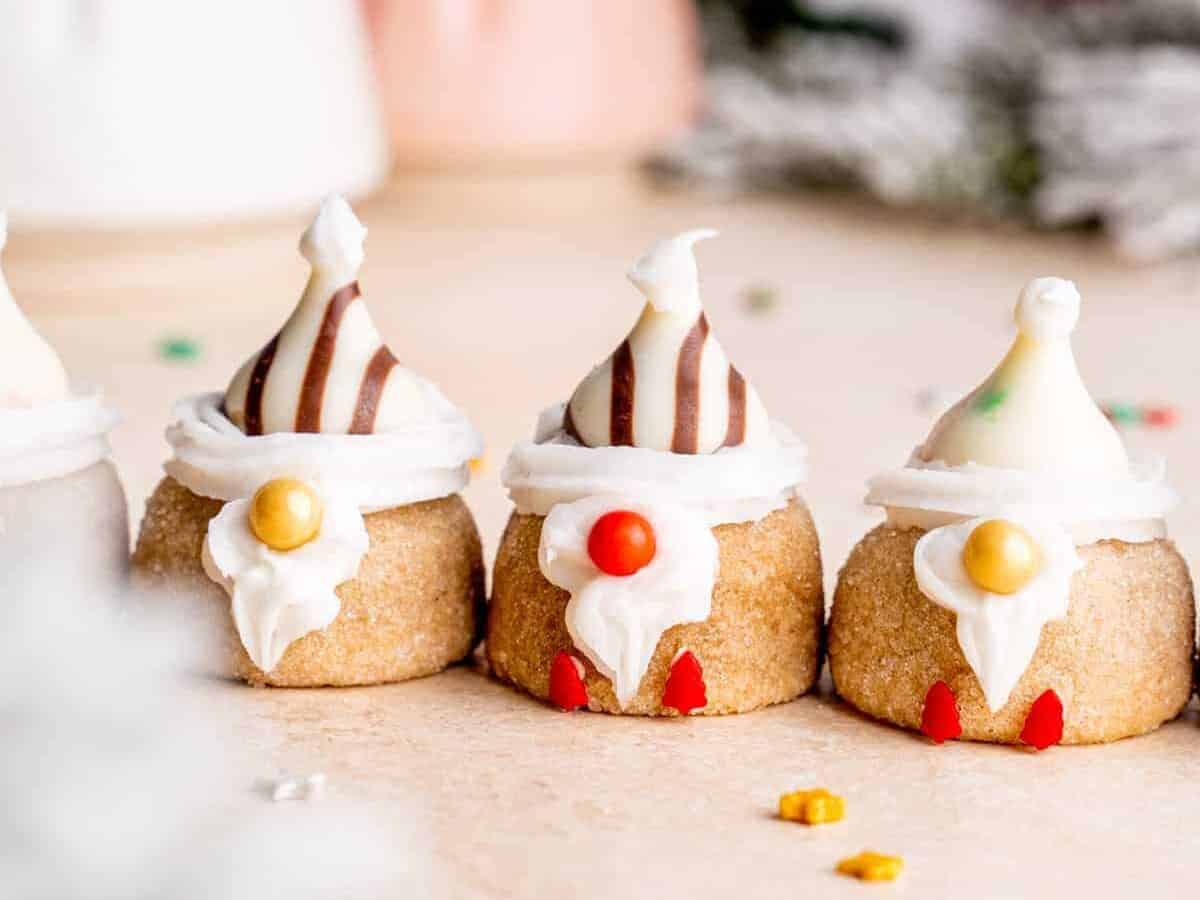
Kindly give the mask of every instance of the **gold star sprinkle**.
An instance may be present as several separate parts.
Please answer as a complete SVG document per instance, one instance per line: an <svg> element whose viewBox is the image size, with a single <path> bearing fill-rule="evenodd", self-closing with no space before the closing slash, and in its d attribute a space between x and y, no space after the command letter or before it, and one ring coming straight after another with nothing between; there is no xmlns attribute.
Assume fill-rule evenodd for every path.
<svg viewBox="0 0 1200 900"><path fill-rule="evenodd" d="M835 869L838 873L854 877L864 881L875 882L896 880L903 868L903 858L896 856L890 856L871 851L864 851L854 856L841 860Z"/></svg>
<svg viewBox="0 0 1200 900"><path fill-rule="evenodd" d="M824 788L817 789L796 791L782 795L779 800L779 817L784 820L799 822L809 825L832 823L842 820L844 816L844 799L834 795Z"/></svg>

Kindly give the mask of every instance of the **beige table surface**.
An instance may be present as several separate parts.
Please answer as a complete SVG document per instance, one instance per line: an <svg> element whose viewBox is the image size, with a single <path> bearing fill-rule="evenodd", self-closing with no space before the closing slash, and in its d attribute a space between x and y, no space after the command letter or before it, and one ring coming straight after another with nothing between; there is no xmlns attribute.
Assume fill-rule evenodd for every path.
<svg viewBox="0 0 1200 900"><path fill-rule="evenodd" d="M1200 850L1200 734L1193 713L1151 736L1106 747L1027 752L961 744L938 748L855 715L828 693L741 717L663 721L557 714L466 668L397 687L338 691L255 691L222 685L209 688L236 713L236 739L255 752L261 772L324 770L332 791L375 807L416 807L430 832L438 895L558 898L907 895L916 897L1165 896L1193 889ZM1200 407L1196 403L1200 271L1193 262L1132 269L1088 238L957 227L830 198L783 201L651 194L632 175L404 178L358 208L370 231L362 286L376 318L400 359L432 377L475 418L490 446L487 471L467 491L491 555L508 511L498 475L507 447L530 432L537 410L558 400L621 339L640 307L622 272L654 238L702 224L724 232L698 251L713 329L774 414L805 435L813 469L806 491L822 535L828 590L852 543L879 517L860 502L867 476L903 462L930 424L915 398L927 386L966 389L981 379L1005 351L1015 293L1030 276L1054 274L1076 279L1085 300L1075 348L1086 379L1098 398L1176 404L1183 421L1173 430L1132 432L1131 440L1168 456L1177 488L1200 497ZM222 388L235 367L273 332L299 296L306 270L294 248L302 217L288 221L156 234L13 235L4 261L12 287L81 380L102 384L127 419L112 439L136 515L161 471L167 410L182 393ZM847 820L812 830L772 820L773 805L783 790L823 784L847 797ZM831 874L836 859L867 847L902 854L908 870L895 886L867 886ZM1200 561L1200 505L1183 505L1170 522L1184 555ZM162 362L155 344L169 334L195 338L203 356L191 364ZM778 303L767 313L748 313L742 295L753 284L773 287ZM247 790L232 803L264 802Z"/></svg>

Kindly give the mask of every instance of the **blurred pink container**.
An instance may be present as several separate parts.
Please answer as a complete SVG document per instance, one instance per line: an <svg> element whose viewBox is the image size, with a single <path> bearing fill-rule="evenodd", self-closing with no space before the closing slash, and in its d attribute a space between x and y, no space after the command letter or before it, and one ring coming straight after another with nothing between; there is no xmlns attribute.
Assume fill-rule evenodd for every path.
<svg viewBox="0 0 1200 900"><path fill-rule="evenodd" d="M406 0L364 0L378 58L385 108L398 161L402 164L429 166L580 159L631 159L663 143L690 121L700 97L698 28L691 0Z"/></svg>

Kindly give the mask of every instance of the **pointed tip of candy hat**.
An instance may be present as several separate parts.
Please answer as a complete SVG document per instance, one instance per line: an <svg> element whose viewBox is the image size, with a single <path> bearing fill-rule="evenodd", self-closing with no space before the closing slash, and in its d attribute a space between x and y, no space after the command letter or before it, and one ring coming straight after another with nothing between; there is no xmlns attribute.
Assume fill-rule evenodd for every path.
<svg viewBox="0 0 1200 900"><path fill-rule="evenodd" d="M1032 280L1023 288L1014 311L1014 319L1020 332L1035 340L1051 340L1067 338L1074 330L1079 318L1081 299L1078 289L1072 281L1056 277L1040 277Z"/></svg>
<svg viewBox="0 0 1200 900"><path fill-rule="evenodd" d="M685 314L699 311L701 307L699 292L699 275L693 248L698 241L718 236L716 229L700 228L687 231L655 243L629 270L628 277L657 312Z"/></svg>
<svg viewBox="0 0 1200 900"><path fill-rule="evenodd" d="M336 277L339 272L346 278L353 278L357 273L364 259L364 246L367 230L355 214L349 204L342 196L334 194L324 200L313 220L301 237L299 244L300 254L317 270L328 270Z"/></svg>
<svg viewBox="0 0 1200 900"><path fill-rule="evenodd" d="M1066 279L1047 277L1031 280L1020 293L1013 315L1019 332L1010 350L992 374L941 418L917 453L921 460L956 466L971 463L1000 468L1068 474L1127 475L1130 461L1120 436L1088 393L1076 365L1070 340L1080 314L1080 295L1074 284Z"/></svg>

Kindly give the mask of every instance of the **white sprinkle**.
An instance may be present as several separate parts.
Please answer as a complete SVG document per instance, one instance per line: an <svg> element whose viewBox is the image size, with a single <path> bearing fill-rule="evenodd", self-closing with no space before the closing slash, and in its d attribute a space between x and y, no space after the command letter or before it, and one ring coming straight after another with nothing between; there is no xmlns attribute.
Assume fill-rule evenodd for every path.
<svg viewBox="0 0 1200 900"><path fill-rule="evenodd" d="M326 783L326 774L318 772L307 775L299 776L285 776L277 779L267 780L265 786L273 802L282 802L298 799L308 800L317 798L322 794Z"/></svg>

